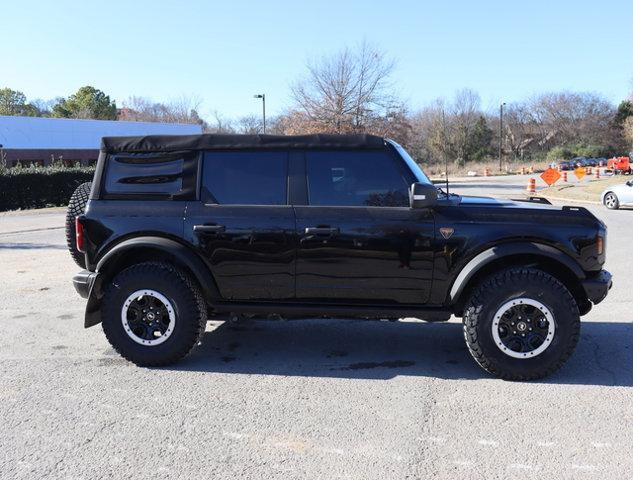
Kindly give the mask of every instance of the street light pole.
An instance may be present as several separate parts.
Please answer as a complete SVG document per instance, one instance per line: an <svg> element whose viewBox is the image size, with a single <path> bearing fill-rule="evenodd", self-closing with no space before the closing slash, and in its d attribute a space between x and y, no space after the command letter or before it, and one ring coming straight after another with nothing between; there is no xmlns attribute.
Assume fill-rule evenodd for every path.
<svg viewBox="0 0 633 480"><path fill-rule="evenodd" d="M502 169L502 157L503 135L503 107L507 104L503 101L500 105L500 113L499 136L499 147L498 151L499 163L499 170L501 173Z"/></svg>
<svg viewBox="0 0 633 480"><path fill-rule="evenodd" d="M262 100L262 105L263 125L263 132L265 135L266 131L266 115L265 98L265 94L257 94L253 96L255 97L253 98L261 98Z"/></svg>

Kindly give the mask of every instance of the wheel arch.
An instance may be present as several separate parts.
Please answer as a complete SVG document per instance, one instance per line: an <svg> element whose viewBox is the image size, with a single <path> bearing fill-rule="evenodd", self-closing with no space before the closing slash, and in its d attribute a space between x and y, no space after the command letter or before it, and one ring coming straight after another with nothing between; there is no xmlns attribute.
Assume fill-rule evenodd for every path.
<svg viewBox="0 0 633 480"><path fill-rule="evenodd" d="M464 305L470 294L479 283L494 272L513 267L532 267L537 268L553 276L563 283L577 302L581 315L587 314L591 307L581 283L586 277L585 273L577 263L563 252L551 246L532 242L519 242L515 243L505 244L492 247L482 252L469 261L457 276L450 290L448 301L456 315L462 315Z"/></svg>
<svg viewBox="0 0 633 480"><path fill-rule="evenodd" d="M202 259L187 246L169 238L150 236L143 236L122 241L109 250L97 263L95 270L98 275L89 297L86 312L85 325L86 329L101 322L100 305L104 286L120 271L134 264L150 261L163 261L171 263L189 274L198 285L207 304L211 304L220 297L219 289L209 268Z"/></svg>

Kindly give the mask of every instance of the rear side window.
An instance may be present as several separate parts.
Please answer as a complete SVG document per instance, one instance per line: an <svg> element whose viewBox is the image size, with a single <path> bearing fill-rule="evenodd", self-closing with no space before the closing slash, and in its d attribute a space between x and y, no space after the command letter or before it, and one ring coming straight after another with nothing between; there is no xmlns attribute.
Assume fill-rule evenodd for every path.
<svg viewBox="0 0 633 480"><path fill-rule="evenodd" d="M335 152L307 152L307 169L309 200L310 205L327 206L363 206L404 207L409 206L409 186L414 181L404 168L400 167L392 157L385 152L380 151L360 152L351 152L347 151Z"/></svg>
<svg viewBox="0 0 633 480"><path fill-rule="evenodd" d="M288 156L287 152L254 152L242 151L240 152L208 152L204 153L202 188L201 197L204 202L231 205L286 205Z"/></svg>
<svg viewBox="0 0 633 480"><path fill-rule="evenodd" d="M110 155L107 160L104 185L106 193L110 195L124 195L171 196L183 194L185 172L191 162L191 154L169 153L171 154L128 154Z"/></svg>

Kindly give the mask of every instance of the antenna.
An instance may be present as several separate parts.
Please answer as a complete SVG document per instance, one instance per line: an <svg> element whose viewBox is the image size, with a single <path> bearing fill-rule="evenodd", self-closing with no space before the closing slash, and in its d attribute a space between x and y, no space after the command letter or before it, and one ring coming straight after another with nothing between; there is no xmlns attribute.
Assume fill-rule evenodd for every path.
<svg viewBox="0 0 633 480"><path fill-rule="evenodd" d="M445 173L446 191L447 199L448 201L449 193L449 187L448 168L448 158L446 154L445 155Z"/></svg>
<svg viewBox="0 0 633 480"><path fill-rule="evenodd" d="M442 138L444 145L443 152L445 163L445 175L446 191L447 201L450 196L449 193L448 165L448 157L446 153L446 132L445 113L443 105L441 110L442 126L442 134L443 132Z"/></svg>

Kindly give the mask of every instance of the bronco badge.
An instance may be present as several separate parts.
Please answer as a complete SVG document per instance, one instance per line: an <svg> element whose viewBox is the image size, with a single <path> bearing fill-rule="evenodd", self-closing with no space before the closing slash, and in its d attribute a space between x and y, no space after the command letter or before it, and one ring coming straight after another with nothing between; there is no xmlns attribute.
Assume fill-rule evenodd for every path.
<svg viewBox="0 0 633 480"><path fill-rule="evenodd" d="M452 235L454 233L454 229L449 227L443 227L439 229L439 230L444 239L449 239Z"/></svg>

